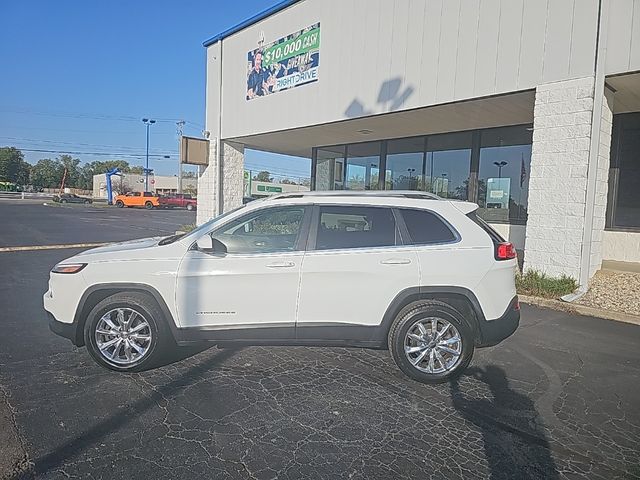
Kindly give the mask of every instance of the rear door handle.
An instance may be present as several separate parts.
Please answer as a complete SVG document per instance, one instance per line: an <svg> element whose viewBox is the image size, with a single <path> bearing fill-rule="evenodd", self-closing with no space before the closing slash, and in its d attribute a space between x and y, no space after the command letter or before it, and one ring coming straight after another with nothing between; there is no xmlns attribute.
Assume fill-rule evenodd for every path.
<svg viewBox="0 0 640 480"><path fill-rule="evenodd" d="M412 260L405 258L393 258L389 259L383 260L380 263L384 265L399 265L410 264Z"/></svg>
<svg viewBox="0 0 640 480"><path fill-rule="evenodd" d="M290 268L295 266L294 262L287 261L284 261L280 262L276 262L266 265L269 268Z"/></svg>

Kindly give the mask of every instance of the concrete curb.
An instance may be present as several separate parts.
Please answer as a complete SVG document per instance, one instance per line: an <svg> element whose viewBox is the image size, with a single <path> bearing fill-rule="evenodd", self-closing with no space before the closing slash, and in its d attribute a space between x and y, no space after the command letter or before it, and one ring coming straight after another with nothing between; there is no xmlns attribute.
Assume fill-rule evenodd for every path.
<svg viewBox="0 0 640 480"><path fill-rule="evenodd" d="M591 307L573 303L569 303L558 300L522 295L518 295L520 302L540 307L563 311L574 314L594 317L621 322L640 325L640 316L633 315L614 311Z"/></svg>

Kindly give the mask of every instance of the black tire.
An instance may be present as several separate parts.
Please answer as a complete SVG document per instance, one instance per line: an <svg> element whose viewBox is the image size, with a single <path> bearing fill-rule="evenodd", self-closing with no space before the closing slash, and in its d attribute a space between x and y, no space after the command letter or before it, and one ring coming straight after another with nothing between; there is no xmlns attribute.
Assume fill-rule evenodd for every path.
<svg viewBox="0 0 640 480"><path fill-rule="evenodd" d="M189 211L193 211L194 209L194 208L193 204L188 204L186 208Z"/></svg>
<svg viewBox="0 0 640 480"><path fill-rule="evenodd" d="M84 203L86 205L91 204L91 201L89 200L85 200Z"/></svg>
<svg viewBox="0 0 640 480"><path fill-rule="evenodd" d="M145 207L148 211L149 210L153 209L153 203L151 201L147 201L146 203L145 201Z"/></svg>
<svg viewBox="0 0 640 480"><path fill-rule="evenodd" d="M67 200L65 199L61 199L60 202L62 204L67 203Z"/></svg>
<svg viewBox="0 0 640 480"><path fill-rule="evenodd" d="M388 348L394 361L401 371L413 379L423 383L432 384L443 383L461 374L469 364L472 359L474 350L474 336L459 312L449 304L434 300L426 300L411 303L402 309L396 317L390 329L388 337ZM457 329L461 340L461 351L458 359L451 367L451 369L441 373L431 373L421 370L410 362L405 353L405 343L408 332L420 319L437 318L447 322Z"/></svg>
<svg viewBox="0 0 640 480"><path fill-rule="evenodd" d="M122 200L117 200L116 202L116 206L119 208L123 208L124 206L124 204Z"/></svg>
<svg viewBox="0 0 640 480"><path fill-rule="evenodd" d="M147 294L136 292L120 292L106 298L97 304L88 315L84 328L84 340L88 351L96 363L105 368L116 371L125 372L139 372L156 366L169 349L175 345L172 335L161 310L154 299ZM142 330L145 334L150 333L151 340L147 343L148 348L145 353L131 363L123 364L110 360L102 354L97 344L96 329L103 315L118 308L134 310L150 325L148 329Z"/></svg>

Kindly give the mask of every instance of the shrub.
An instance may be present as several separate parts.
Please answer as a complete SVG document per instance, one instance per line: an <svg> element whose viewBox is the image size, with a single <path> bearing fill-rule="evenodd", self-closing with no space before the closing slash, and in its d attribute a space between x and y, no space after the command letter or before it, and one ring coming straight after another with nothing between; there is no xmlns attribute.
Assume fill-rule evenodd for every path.
<svg viewBox="0 0 640 480"><path fill-rule="evenodd" d="M516 273L516 287L519 294L549 298L558 298L562 296L573 292L578 288L578 284L576 280L571 277L564 275L558 278L548 276L544 273L529 269L526 273Z"/></svg>

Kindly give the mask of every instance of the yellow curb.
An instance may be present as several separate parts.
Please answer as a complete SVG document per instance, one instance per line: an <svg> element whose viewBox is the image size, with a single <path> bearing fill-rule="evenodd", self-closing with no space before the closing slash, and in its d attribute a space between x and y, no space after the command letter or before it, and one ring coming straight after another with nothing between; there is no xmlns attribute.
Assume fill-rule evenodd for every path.
<svg viewBox="0 0 640 480"><path fill-rule="evenodd" d="M640 325L640 316L609 310L586 306L574 303L570 303L557 300L543 298L523 295L518 295L519 300L524 303L546 308L563 311L574 314L594 317L637 325Z"/></svg>
<svg viewBox="0 0 640 480"><path fill-rule="evenodd" d="M11 252L26 251L49 250L61 249L84 248L90 248L104 246L109 244L104 242L102 243L88 243L68 244L48 245L28 246L0 247L0 252Z"/></svg>

